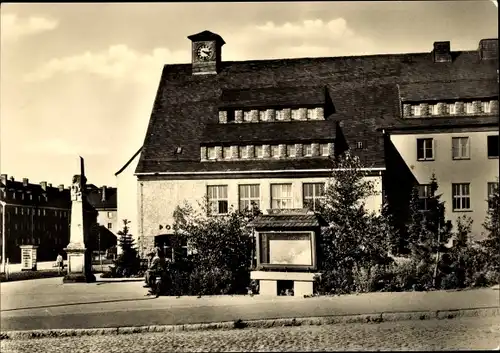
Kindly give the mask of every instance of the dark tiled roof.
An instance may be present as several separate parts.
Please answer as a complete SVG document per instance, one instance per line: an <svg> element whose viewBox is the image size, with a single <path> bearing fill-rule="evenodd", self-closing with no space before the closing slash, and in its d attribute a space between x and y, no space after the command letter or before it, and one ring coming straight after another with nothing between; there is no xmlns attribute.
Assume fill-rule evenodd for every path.
<svg viewBox="0 0 500 353"><path fill-rule="evenodd" d="M25 187L22 181L17 181L7 180L5 187L7 193L6 197L2 196L2 201L3 201L10 205L48 207L54 207L67 209L71 209L70 189L64 189L61 191L56 187L47 186L45 192L41 185L29 183ZM12 196L12 191L16 193L15 200Z"/></svg>
<svg viewBox="0 0 500 353"><path fill-rule="evenodd" d="M115 176L117 176L123 172L132 162L142 150L142 145L137 151L127 162L122 168L115 173Z"/></svg>
<svg viewBox="0 0 500 353"><path fill-rule="evenodd" d="M498 97L498 84L497 80L463 80L462 82L454 81L417 83L405 84L400 85L400 90L401 100L411 102L450 100L462 99L483 98L489 98Z"/></svg>
<svg viewBox="0 0 500 353"><path fill-rule="evenodd" d="M102 192L103 192L102 188L94 189L87 191L87 198L90 204L91 204L97 209L117 209L117 188L106 187L105 194L105 200L102 200Z"/></svg>
<svg viewBox="0 0 500 353"><path fill-rule="evenodd" d="M258 142L271 142L278 143L308 141L333 140L335 136L335 128L336 122L332 121L311 121L301 124L295 121L291 122L250 123L210 124L207 125L203 136L200 143L212 144L221 143L233 143L240 142L240 144Z"/></svg>
<svg viewBox="0 0 500 353"><path fill-rule="evenodd" d="M326 113L326 120L343 120L342 132L351 147L358 141L363 141L366 147L361 150L353 150L365 164L384 166L383 138L377 128L396 125L402 121L398 85L449 81L451 86L459 86L466 80L480 85L483 80L496 80L498 60L479 61L478 51L454 52L452 63L434 63L431 53L350 57L314 58L229 62L222 62L220 73L216 75L191 75L191 64L167 65L163 69L153 109L136 172L201 171L208 169L226 170L231 163L223 162L210 164L195 162L200 160L200 144L206 135L207 124L218 124L218 111L223 91L227 90L299 87L327 87L328 97L334 105L333 113ZM257 166L253 163L237 163L233 166L250 171ZM267 163L265 169L280 167L281 163ZM181 154L174 153L176 147L184 148ZM303 127L310 122L295 122Z"/></svg>
<svg viewBox="0 0 500 353"><path fill-rule="evenodd" d="M248 225L249 227L262 228L297 228L318 227L326 225L325 221L321 218L314 214L308 214L306 215L263 215L259 216L252 221Z"/></svg>
<svg viewBox="0 0 500 353"><path fill-rule="evenodd" d="M223 90L221 95L219 107L223 108L268 107L288 107L312 105L325 105L325 87L316 87L275 87L259 88Z"/></svg>
<svg viewBox="0 0 500 353"><path fill-rule="evenodd" d="M447 116L449 117L438 117L416 118L412 118L402 119L395 124L391 125L383 126L379 129L396 130L413 130L433 128L437 128L468 127L491 126L498 126L499 121L498 117L492 116L472 116L455 118Z"/></svg>

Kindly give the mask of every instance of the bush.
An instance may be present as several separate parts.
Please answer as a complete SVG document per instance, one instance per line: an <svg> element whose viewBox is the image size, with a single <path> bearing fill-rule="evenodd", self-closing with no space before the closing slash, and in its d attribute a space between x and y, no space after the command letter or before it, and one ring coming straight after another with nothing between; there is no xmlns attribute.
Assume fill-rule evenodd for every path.
<svg viewBox="0 0 500 353"><path fill-rule="evenodd" d="M189 293L192 295L218 295L231 293L232 288L232 273L228 270L216 268L208 268L200 267L194 269L189 278Z"/></svg>
<svg viewBox="0 0 500 353"><path fill-rule="evenodd" d="M39 270L37 271L24 271L20 272L10 273L7 281L5 272L0 274L0 282L15 281L35 279L48 278L57 277L61 277L65 275L67 271L63 271L60 275L57 270Z"/></svg>

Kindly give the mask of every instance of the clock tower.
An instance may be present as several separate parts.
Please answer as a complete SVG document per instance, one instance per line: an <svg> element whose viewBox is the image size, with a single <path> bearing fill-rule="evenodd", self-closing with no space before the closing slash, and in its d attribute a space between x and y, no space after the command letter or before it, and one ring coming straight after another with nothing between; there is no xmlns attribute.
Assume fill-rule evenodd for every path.
<svg viewBox="0 0 500 353"><path fill-rule="evenodd" d="M221 48L225 43L223 39L218 35L209 31L204 31L187 37L192 41L192 75L211 74L216 74L220 71L221 55Z"/></svg>

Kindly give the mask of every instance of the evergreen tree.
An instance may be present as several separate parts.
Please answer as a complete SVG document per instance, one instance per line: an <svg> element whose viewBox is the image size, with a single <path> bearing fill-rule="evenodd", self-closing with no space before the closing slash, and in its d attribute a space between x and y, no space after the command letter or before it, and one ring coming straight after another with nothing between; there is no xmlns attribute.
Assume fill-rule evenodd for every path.
<svg viewBox="0 0 500 353"><path fill-rule="evenodd" d="M123 230L119 231L118 234L120 237L118 241L118 244L122 250L122 253L116 258L115 264L117 269L117 273L127 276L137 274L140 268L140 261L137 250L135 247L134 240L131 233L130 235L129 230L128 224L131 222L125 219L123 221Z"/></svg>
<svg viewBox="0 0 500 353"><path fill-rule="evenodd" d="M498 186L488 201L488 211L486 219L483 225L487 232L486 239L480 244L484 247L489 259L489 269L498 273L500 277L500 215L499 217L500 209L500 196Z"/></svg>

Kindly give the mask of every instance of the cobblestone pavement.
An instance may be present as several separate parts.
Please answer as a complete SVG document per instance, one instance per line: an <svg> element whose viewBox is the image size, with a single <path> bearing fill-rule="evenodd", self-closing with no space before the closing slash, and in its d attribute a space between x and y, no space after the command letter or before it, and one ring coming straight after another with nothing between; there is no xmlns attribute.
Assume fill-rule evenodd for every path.
<svg viewBox="0 0 500 353"><path fill-rule="evenodd" d="M409 321L390 322L378 324L354 324L322 326L284 327L278 328L217 331L172 332L120 335L71 337L22 340L1 340L1 349L2 353L13 352L29 353L34 352L48 352L52 353L63 352L104 352L108 353L117 352L204 352L237 351L320 351L343 350L432 350L465 349L493 349L500 345L500 316L484 318L465 318L449 320Z"/></svg>

